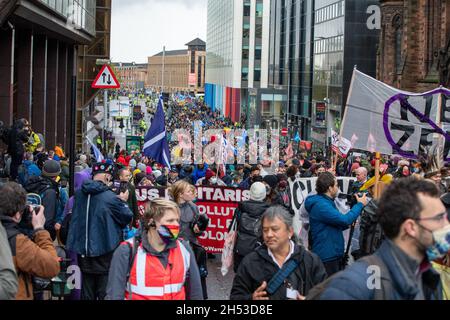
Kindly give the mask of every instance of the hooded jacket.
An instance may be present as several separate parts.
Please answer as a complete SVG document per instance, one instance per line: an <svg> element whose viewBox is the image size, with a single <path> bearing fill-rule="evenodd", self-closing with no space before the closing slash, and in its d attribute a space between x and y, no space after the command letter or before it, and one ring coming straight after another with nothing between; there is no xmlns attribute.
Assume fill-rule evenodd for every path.
<svg viewBox="0 0 450 320"><path fill-rule="evenodd" d="M253 252L246 256L240 265L234 279L230 297L231 300L251 300L254 292L265 280L268 284L272 278L280 269L279 267L268 254L268 249L264 244ZM291 273L286 280L292 285L292 289L297 290L301 295L306 296L311 288L320 283L326 279L326 272L324 267L318 256L308 251L303 247L298 245L294 245L294 252L288 261L295 259L299 264L298 268ZM275 293L268 298L271 300L286 300L286 286L281 285Z"/></svg>
<svg viewBox="0 0 450 320"><path fill-rule="evenodd" d="M305 202L305 207L309 214L310 227L312 239L312 251L318 255L324 263L344 257L345 247L343 233L358 217L362 213L363 205L360 203L356 204L347 214L343 214L338 210L334 201L329 197L323 194L308 196Z"/></svg>
<svg viewBox="0 0 450 320"><path fill-rule="evenodd" d="M68 249L86 257L98 257L114 251L123 239L123 230L131 221L133 215L126 202L122 201L107 185L100 181L86 180L79 191L75 193L75 198L71 221L68 234L67 245Z"/></svg>
<svg viewBox="0 0 450 320"><path fill-rule="evenodd" d="M381 277L389 280L391 289L386 294L389 300L442 300L442 286L439 273L426 261L420 264L405 253L390 240L386 240L374 254L379 257L386 267L388 274L380 274ZM374 282L368 278L373 278L375 274L368 272L369 265L360 259L344 271L337 274L327 287L320 297L321 300L374 300L375 290L369 288L366 284Z"/></svg>

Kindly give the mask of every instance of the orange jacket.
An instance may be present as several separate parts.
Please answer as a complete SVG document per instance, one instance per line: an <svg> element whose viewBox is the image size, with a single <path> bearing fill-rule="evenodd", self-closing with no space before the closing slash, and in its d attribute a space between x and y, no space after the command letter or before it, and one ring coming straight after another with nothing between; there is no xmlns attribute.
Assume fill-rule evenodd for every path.
<svg viewBox="0 0 450 320"><path fill-rule="evenodd" d="M65 158L65 156L64 152L61 147L56 146L54 152L55 150L56 155L60 158Z"/></svg>
<svg viewBox="0 0 450 320"><path fill-rule="evenodd" d="M58 275L60 271L60 266L57 254L51 238L49 232L45 230L40 230L34 236L34 241L30 240L27 236L20 234L16 236L16 243L15 254L13 251L13 259L19 279L19 288L16 296L16 300L33 300L33 290L31 276L35 276L47 279L50 279Z"/></svg>

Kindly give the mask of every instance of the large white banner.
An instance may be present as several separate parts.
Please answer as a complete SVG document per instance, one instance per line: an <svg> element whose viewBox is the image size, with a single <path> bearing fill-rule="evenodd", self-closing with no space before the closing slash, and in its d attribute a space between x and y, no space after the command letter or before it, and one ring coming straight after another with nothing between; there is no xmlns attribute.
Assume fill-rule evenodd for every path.
<svg viewBox="0 0 450 320"><path fill-rule="evenodd" d="M341 136L351 141L354 148L374 152L379 152L383 154L398 154L408 158L417 159L419 154L425 153L426 147L436 143L439 137L446 141L445 152L445 158L448 158L448 152L450 148L450 133L440 128L447 128L450 123L450 93L448 89L440 88L421 94L417 94L398 90L360 72L355 70L353 76L341 129ZM439 100L442 96L441 112L438 112Z"/></svg>
<svg viewBox="0 0 450 320"><path fill-rule="evenodd" d="M307 246L307 240L308 236L307 231L304 227L307 222L309 225L309 217L304 214L302 216L301 208L309 194L315 190L316 183L317 177L312 178L299 178L293 182L289 178L289 182L291 194L291 204L293 209L295 213L294 220L294 232L300 239L305 246ZM342 193L348 194L352 183L357 179L352 177L337 177L337 180L339 188ZM341 210L342 212L342 208L337 208Z"/></svg>

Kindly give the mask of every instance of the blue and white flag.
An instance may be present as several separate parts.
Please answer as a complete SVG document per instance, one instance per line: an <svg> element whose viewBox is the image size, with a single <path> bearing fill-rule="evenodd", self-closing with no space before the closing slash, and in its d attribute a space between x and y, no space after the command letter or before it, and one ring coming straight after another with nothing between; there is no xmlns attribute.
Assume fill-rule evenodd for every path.
<svg viewBox="0 0 450 320"><path fill-rule="evenodd" d="M103 155L100 151L95 144L93 144L91 140L88 138L86 138L89 143L91 146L94 152L94 155L96 159L97 163L103 162L105 159Z"/></svg>
<svg viewBox="0 0 450 320"><path fill-rule="evenodd" d="M294 136L294 141L298 143L299 141L300 143L301 139L298 130L295 137Z"/></svg>
<svg viewBox="0 0 450 320"><path fill-rule="evenodd" d="M151 158L170 169L170 154L167 140L166 136L165 121L165 117L163 109L163 101L161 96L159 100L158 107L150 128L145 138L145 142L143 152L145 156Z"/></svg>

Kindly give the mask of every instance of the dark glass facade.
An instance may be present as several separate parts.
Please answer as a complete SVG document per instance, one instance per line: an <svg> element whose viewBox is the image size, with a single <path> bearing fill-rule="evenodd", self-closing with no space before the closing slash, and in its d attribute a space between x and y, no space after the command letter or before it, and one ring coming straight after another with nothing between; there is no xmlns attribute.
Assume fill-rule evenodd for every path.
<svg viewBox="0 0 450 320"><path fill-rule="evenodd" d="M292 135L298 130L303 140L309 140L311 129L311 113L310 102L311 98L312 68L311 62L313 37L313 1L307 0L281 0L272 2L270 32L269 78L269 89L261 95L261 101L263 108L262 120L265 121L271 111L272 122L278 122L278 127L288 126Z"/></svg>
<svg viewBox="0 0 450 320"><path fill-rule="evenodd" d="M371 30L366 26L369 15L366 11L370 5L379 5L379 0L315 0L314 7L314 33L313 62L314 66L312 92L312 119L313 131L312 136L315 143L316 149L324 149L332 128L338 132L340 125L340 121L343 115L353 71L355 66L361 71L372 76L376 76L376 55L379 32L378 30ZM326 116L324 121L323 116L324 112Z"/></svg>

